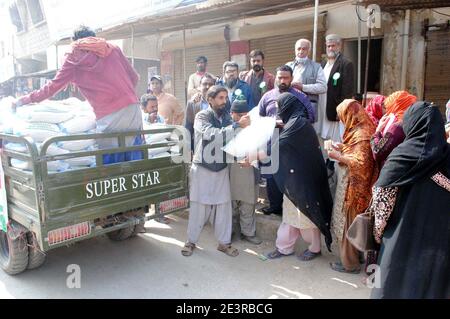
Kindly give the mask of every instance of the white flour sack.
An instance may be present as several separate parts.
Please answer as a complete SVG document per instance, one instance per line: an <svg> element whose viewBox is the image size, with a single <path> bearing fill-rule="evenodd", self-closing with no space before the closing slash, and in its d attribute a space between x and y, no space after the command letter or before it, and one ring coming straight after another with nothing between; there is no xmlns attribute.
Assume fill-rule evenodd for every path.
<svg viewBox="0 0 450 319"><path fill-rule="evenodd" d="M41 143L47 139L52 137L65 135L56 124L39 122L34 123L26 122L17 123L17 125L14 129L14 134L20 136L27 136L32 138L35 143Z"/></svg>
<svg viewBox="0 0 450 319"><path fill-rule="evenodd" d="M77 134L86 132L92 130L96 128L96 121L94 113L83 112L77 114L72 118L60 124L61 131L70 134Z"/></svg>
<svg viewBox="0 0 450 319"><path fill-rule="evenodd" d="M86 156L88 157L84 157L72 158L62 161L68 164L72 167L78 167L87 166L91 166L95 164L95 156Z"/></svg>
<svg viewBox="0 0 450 319"><path fill-rule="evenodd" d="M15 125L16 120L16 116L15 115L12 111L12 104L15 100L14 98L10 97L5 97L7 98L0 99L0 133L11 134L13 134L13 129Z"/></svg>
<svg viewBox="0 0 450 319"><path fill-rule="evenodd" d="M60 172L65 171L69 168L69 164L65 163L61 161L50 161L52 162L47 162L47 170L50 172ZM32 166L30 162L26 161L22 161L17 159L11 159L11 166L18 169L26 171L30 171L32 170Z"/></svg>
<svg viewBox="0 0 450 319"><path fill-rule="evenodd" d="M74 115L71 111L71 109L64 105L59 105L55 103L43 103L37 104L28 105L17 108L17 118L29 122L40 122L57 124L68 120L74 117Z"/></svg>
<svg viewBox="0 0 450 319"><path fill-rule="evenodd" d="M170 132L165 132L163 133L157 133L145 134L145 138L146 144L150 144L157 143L165 142L170 138L172 133ZM166 128L166 125L162 124L148 124L144 122L143 128L144 130L155 129Z"/></svg>
<svg viewBox="0 0 450 319"><path fill-rule="evenodd" d="M5 149L12 151L23 153L27 153L28 151L27 146L26 148L25 144L15 143L8 143L5 145Z"/></svg>
<svg viewBox="0 0 450 319"><path fill-rule="evenodd" d="M72 151L81 151L89 148L90 147L95 145L95 140L91 139L89 140L84 140L66 141L58 142L57 146L65 150Z"/></svg>
<svg viewBox="0 0 450 319"><path fill-rule="evenodd" d="M236 157L241 158L253 153L262 148L269 142L273 134L276 123L275 117L262 117L256 116L253 112L250 114L251 124L247 127L239 132L223 149L226 153Z"/></svg>
<svg viewBox="0 0 450 319"><path fill-rule="evenodd" d="M159 147L157 148L153 148L148 150L148 152L149 158L153 158L162 153L168 152L170 149L170 147Z"/></svg>
<svg viewBox="0 0 450 319"><path fill-rule="evenodd" d="M64 155L70 153L70 151L63 149L57 146L56 143L52 143L47 149L46 151L46 155L51 156ZM42 155L42 151L41 146L43 145L39 145L38 148L41 155Z"/></svg>

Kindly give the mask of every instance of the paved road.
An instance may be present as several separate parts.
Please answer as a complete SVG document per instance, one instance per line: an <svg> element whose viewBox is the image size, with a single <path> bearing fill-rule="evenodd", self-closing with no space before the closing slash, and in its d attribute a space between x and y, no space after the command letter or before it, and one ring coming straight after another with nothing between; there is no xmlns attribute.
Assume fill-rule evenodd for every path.
<svg viewBox="0 0 450 319"><path fill-rule="evenodd" d="M369 298L370 290L363 285L363 275L351 275L337 273L329 269L328 263L337 259L332 255L326 253L320 258L308 263L302 263L293 256L271 261L264 261L258 258L258 253L266 252L273 248L273 242L265 242L257 247L245 242L237 242L236 247L240 248L240 255L235 258L229 257L217 250L212 230L208 225L203 232L198 248L191 257L183 257L180 252L186 236L187 220L176 216L171 216L172 221L168 226L151 221L146 223L147 233L123 242L113 242L105 237L96 238L50 252L46 263L42 268L11 277L0 271L0 298L203 298ZM67 289L67 267L71 264L78 264L81 270L81 288Z"/></svg>

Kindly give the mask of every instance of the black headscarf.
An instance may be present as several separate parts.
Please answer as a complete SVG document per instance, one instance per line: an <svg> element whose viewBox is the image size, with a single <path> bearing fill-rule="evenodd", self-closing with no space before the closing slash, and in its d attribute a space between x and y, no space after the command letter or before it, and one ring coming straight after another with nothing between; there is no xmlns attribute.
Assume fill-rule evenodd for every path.
<svg viewBox="0 0 450 319"><path fill-rule="evenodd" d="M314 223L325 237L326 246L330 251L332 239L330 229L330 225L332 206L332 199L329 187L326 168L316 133L314 129L307 119L307 112L305 106L293 95L289 93L283 93L278 100L278 114L285 125L279 137L273 145L279 149L278 170L273 176L279 188L300 211Z"/></svg>
<svg viewBox="0 0 450 319"><path fill-rule="evenodd" d="M439 169L450 155L450 148L445 138L444 122L438 108L426 102L421 101L416 103L407 110L403 119L403 127L406 137L404 141L392 151L381 171L376 186L381 187L389 187L404 186L415 182L425 177L434 175Z"/></svg>
<svg viewBox="0 0 450 319"><path fill-rule="evenodd" d="M303 127L308 121L308 116L307 109L299 99L290 93L286 92L281 94L277 100L278 106L278 110L277 114L285 125L280 135L280 139L287 138L291 136Z"/></svg>

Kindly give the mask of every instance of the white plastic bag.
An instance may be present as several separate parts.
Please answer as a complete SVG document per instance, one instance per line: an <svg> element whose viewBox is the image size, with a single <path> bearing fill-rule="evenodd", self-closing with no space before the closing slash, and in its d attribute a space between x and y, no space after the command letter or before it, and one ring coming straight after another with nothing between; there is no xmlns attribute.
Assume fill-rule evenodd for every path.
<svg viewBox="0 0 450 319"><path fill-rule="evenodd" d="M251 124L247 127L239 132L223 149L226 153L239 158L242 158L255 153L261 149L265 149L265 147L270 140L273 134L276 123L276 119L273 117L260 117L259 114L255 113L254 108L250 114Z"/></svg>

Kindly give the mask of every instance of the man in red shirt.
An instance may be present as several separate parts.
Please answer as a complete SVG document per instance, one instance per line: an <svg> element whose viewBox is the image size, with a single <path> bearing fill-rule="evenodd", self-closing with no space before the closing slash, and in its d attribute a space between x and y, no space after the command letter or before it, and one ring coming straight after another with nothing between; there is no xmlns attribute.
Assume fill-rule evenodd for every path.
<svg viewBox="0 0 450 319"><path fill-rule="evenodd" d="M40 102L53 96L71 83L77 86L83 95L92 106L96 116L98 129L103 132L114 132L142 130L142 118L138 98L135 91L139 76L122 52L120 48L99 37L89 28L85 26L81 26L74 31L70 52L66 53L64 62L54 79L40 89L18 99L15 103L15 107L31 103ZM117 141L110 139L98 140L99 147L105 148L117 146ZM137 143L134 137L129 137L126 142L127 146Z"/></svg>

